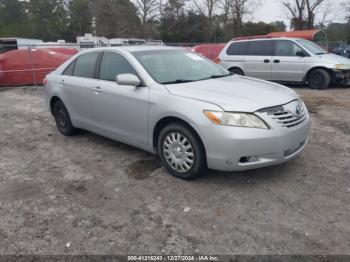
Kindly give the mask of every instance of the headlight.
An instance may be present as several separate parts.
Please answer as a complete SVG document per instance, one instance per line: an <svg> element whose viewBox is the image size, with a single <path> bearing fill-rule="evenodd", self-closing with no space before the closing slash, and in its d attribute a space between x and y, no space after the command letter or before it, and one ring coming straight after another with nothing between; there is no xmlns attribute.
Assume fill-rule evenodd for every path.
<svg viewBox="0 0 350 262"><path fill-rule="evenodd" d="M350 64L337 64L335 65L336 69L341 70L350 70Z"/></svg>
<svg viewBox="0 0 350 262"><path fill-rule="evenodd" d="M235 113L231 112L209 111L204 111L204 114L214 123L220 125L234 126L241 127L257 128L264 129L269 129L268 127L260 118L253 114L249 113Z"/></svg>

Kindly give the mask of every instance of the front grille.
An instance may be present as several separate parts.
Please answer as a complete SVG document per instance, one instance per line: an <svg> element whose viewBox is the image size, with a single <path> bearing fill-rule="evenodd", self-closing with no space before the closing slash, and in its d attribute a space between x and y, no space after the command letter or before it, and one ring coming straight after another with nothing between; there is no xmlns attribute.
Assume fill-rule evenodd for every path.
<svg viewBox="0 0 350 262"><path fill-rule="evenodd" d="M285 112L277 114L277 115L275 114L273 118L274 119L280 124L284 127L286 127L290 128L296 126L300 124L306 119L306 114L304 110L304 113L299 117L296 116L288 112Z"/></svg>
<svg viewBox="0 0 350 262"><path fill-rule="evenodd" d="M307 111L304 104L299 100L295 100L290 103L282 106L278 106L264 109L258 111L258 112L266 114L270 117L271 120L280 125L283 127L290 128L297 126L304 122L307 118Z"/></svg>

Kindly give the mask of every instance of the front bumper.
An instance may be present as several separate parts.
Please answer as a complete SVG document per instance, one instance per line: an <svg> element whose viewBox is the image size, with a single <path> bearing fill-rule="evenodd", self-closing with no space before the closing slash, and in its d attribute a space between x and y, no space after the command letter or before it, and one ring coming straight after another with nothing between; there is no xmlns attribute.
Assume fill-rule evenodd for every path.
<svg viewBox="0 0 350 262"><path fill-rule="evenodd" d="M334 70L334 82L341 85L348 86L350 85L350 70Z"/></svg>
<svg viewBox="0 0 350 262"><path fill-rule="evenodd" d="M310 120L308 115L306 120L298 126L290 128L281 127L268 130L217 125L213 124L202 128L201 136L206 150L208 168L223 171L236 171L252 169L280 164L288 161L299 155L307 145L310 128Z"/></svg>

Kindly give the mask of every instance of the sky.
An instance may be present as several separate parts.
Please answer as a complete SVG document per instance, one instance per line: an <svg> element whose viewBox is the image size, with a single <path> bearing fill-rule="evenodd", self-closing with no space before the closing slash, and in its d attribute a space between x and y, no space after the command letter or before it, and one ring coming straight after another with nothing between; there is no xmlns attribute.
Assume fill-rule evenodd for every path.
<svg viewBox="0 0 350 262"><path fill-rule="evenodd" d="M252 16L254 21L257 22L261 21L266 22L270 22L278 20L283 20L289 27L290 23L287 17L289 15L287 10L282 4L283 0L261 0L260 6L257 6ZM328 7L332 11L328 18L334 22L344 22L343 16L338 14L341 10L340 3L344 1L340 0L332 0L328 1L333 5Z"/></svg>

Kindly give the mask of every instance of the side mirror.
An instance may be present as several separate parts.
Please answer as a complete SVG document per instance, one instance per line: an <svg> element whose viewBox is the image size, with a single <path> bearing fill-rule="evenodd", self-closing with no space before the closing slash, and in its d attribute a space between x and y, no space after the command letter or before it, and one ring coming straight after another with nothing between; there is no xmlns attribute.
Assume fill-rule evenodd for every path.
<svg viewBox="0 0 350 262"><path fill-rule="evenodd" d="M296 56L301 57L305 57L306 55L306 53L302 51L297 51L296 54Z"/></svg>
<svg viewBox="0 0 350 262"><path fill-rule="evenodd" d="M116 76L116 83L119 85L125 85L132 86L136 87L140 85L141 83L140 79L135 75L133 74L120 74Z"/></svg>

